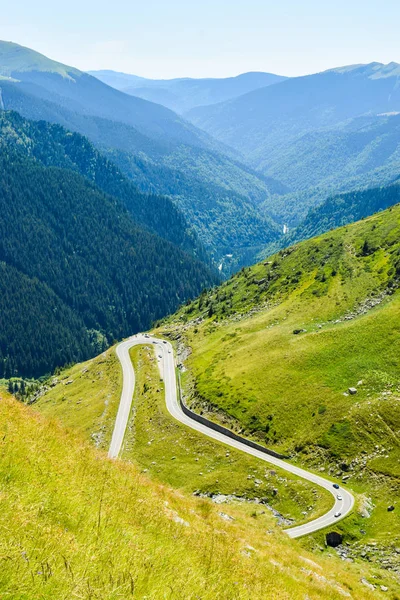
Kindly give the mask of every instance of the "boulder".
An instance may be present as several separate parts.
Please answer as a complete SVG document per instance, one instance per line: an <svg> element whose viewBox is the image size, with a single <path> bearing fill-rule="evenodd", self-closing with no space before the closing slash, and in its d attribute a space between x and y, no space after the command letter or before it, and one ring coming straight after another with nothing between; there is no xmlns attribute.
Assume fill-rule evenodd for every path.
<svg viewBox="0 0 400 600"><path fill-rule="evenodd" d="M390 505L387 509L388 512L391 512L395 510L395 507L392 505Z"/></svg>
<svg viewBox="0 0 400 600"><path fill-rule="evenodd" d="M326 534L326 542L328 546L335 548L341 544L343 540L343 536L340 533L336 532L330 532Z"/></svg>
<svg viewBox="0 0 400 600"><path fill-rule="evenodd" d="M348 388L348 392L350 395L354 395L357 394L357 389L353 387L349 387L351 388Z"/></svg>

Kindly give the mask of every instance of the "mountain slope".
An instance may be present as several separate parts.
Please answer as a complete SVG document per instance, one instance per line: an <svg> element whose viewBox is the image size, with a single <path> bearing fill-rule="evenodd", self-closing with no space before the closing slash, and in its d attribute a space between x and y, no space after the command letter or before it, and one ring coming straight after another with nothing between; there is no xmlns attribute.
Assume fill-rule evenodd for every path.
<svg viewBox="0 0 400 600"><path fill-rule="evenodd" d="M400 180L393 184L393 185L353 192L335 196L328 198L325 202L309 212L307 216L293 232L290 238L294 241L309 238L334 228L362 219L396 204L400 203Z"/></svg>
<svg viewBox="0 0 400 600"><path fill-rule="evenodd" d="M214 104L234 98L259 88L265 87L283 81L286 77L260 72L250 72L241 74L235 77L223 78L205 78L201 79L185 78L180 78L168 80L153 80L108 70L103 71L90 71L89 73L107 84L128 94L142 98L165 106L181 114L197 106Z"/></svg>
<svg viewBox="0 0 400 600"><path fill-rule="evenodd" d="M400 204L369 218L281 251L269 260L242 271L218 288L202 294L198 300L182 309L162 326L162 331L188 348L183 379L186 400L193 408L279 452L291 454L293 460L323 470L365 494L375 508L370 519L362 509L341 528L357 545L349 556L358 556L369 541L379 545L392 568L400 568L397 559L393 559L393 545L400 541L397 533L394 539L392 531L400 531L400 515L386 509L399 501L400 362Z"/></svg>
<svg viewBox="0 0 400 600"><path fill-rule="evenodd" d="M171 196L183 211L189 226L194 228L218 264L224 254L234 254L234 266L251 262L262 247L279 236L279 232L270 218L263 216L257 206L270 195L271 190L281 193L282 185L258 174L221 152L222 146L164 107L131 97L107 86L95 78L62 66L56 67L69 76L54 72L55 66L41 55L20 47L20 57L16 68L13 56L15 46L0 43L0 51L3 55L0 73L12 73L15 80L0 79L0 107L7 110L15 110L28 119L51 121L87 136L102 152L107 154L142 191Z"/></svg>
<svg viewBox="0 0 400 600"><path fill-rule="evenodd" d="M315 557L282 534L273 526L272 517L264 517L267 531L260 530L259 521L247 515L240 506L229 509L234 519L229 522L221 518L219 509L203 499L190 498L140 474L136 465L121 461L112 461L54 420L47 420L21 404L11 400L2 392L0 404L0 482L2 497L0 549L3 555L9 557L0 572L0 593L15 598L40 596L44 600L79 597L124 600L132 597L154 599L165 596L209 600L219 598L263 600L267 587L270 600L301 600L308 594L317 600L338 600L349 593L362 600L385 597L379 590L372 592L361 583L359 579L373 575L369 568L320 556ZM384 578L384 582L392 587L392 578Z"/></svg>
<svg viewBox="0 0 400 600"><path fill-rule="evenodd" d="M40 375L68 362L94 354L113 340L149 326L154 319L164 315L214 281L213 277L205 266L166 241L137 226L121 202L112 196L107 196L80 175L70 170L43 166L32 160L17 155L8 149L1 152L0 209L0 259L4 273L1 279L2 325L0 335L1 375L23 374L27 376Z"/></svg>
<svg viewBox="0 0 400 600"><path fill-rule="evenodd" d="M104 84L97 79L72 67L60 64L30 49L8 42L0 42L0 75L11 78L24 91L40 99L49 101L80 114L87 114L123 122L155 138L166 136L179 143L189 143L202 144L207 138L172 112L164 107L122 93Z"/></svg>
<svg viewBox="0 0 400 600"><path fill-rule="evenodd" d="M26 120L17 113L9 112L0 112L0 148L8 148L24 156L35 159L45 166L52 166L69 169L76 171L93 183L104 192L120 199L132 215L135 222L146 228L206 262L209 261L204 249L188 226L182 214L169 198L141 193L135 187L118 169L97 151L87 139L78 134L69 132L62 127L44 122L35 122Z"/></svg>
<svg viewBox="0 0 400 600"><path fill-rule="evenodd" d="M305 216L309 208L313 208L334 193L390 183L397 176L400 147L399 118L396 114L400 111L400 66L394 63L387 65L374 63L333 70L305 77L291 79L270 87L254 91L231 101L208 107L195 109L187 114L193 123L213 133L217 138L242 152L250 164L268 176L280 180L290 191L285 197L271 196L262 203L265 213L282 224L296 226Z"/></svg>
<svg viewBox="0 0 400 600"><path fill-rule="evenodd" d="M201 107L189 112L188 116L192 122L210 132L223 142L240 150L256 167L267 171L269 159L289 142L310 131L338 126L350 119L366 114L375 114L400 110L400 88L398 84L400 76L400 66L395 64L388 65L372 64L328 71L313 75L288 79L276 85L251 92L231 101L208 107Z"/></svg>

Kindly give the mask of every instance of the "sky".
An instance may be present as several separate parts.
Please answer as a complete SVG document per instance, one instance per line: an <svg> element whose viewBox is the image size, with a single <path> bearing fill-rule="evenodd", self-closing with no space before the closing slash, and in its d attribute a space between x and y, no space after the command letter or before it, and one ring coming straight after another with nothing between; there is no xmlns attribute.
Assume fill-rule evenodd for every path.
<svg viewBox="0 0 400 600"><path fill-rule="evenodd" d="M226 77L249 71L265 71L290 76L308 74L343 65L373 62L400 62L400 0L240 0L106 0L70 0L62 3L52 0L1 0L0 39L30 47L56 60L83 70L110 69L152 78L193 77Z"/></svg>

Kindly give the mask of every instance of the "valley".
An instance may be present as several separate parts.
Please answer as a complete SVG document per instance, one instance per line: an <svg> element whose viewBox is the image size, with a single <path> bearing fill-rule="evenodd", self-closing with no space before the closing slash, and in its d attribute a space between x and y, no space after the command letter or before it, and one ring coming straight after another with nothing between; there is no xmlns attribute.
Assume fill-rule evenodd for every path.
<svg viewBox="0 0 400 600"><path fill-rule="evenodd" d="M217 3L176 11L175 2L153 7L112 7L102 28L103 7L71 6L62 18L59 9L43 12L42 1L18 15L21 43L0 40L0 598L6 600L320 600L400 599L400 66L394 51L368 37L368 53L352 23L351 49L345 47L347 27L337 6L330 20L320 18L330 7L308 10L306 2L293 22L297 7L238 7L222 14ZM57 31L72 18L76 21L58 47L45 30L49 21ZM307 60L303 50L318 29L320 39ZM355 12L362 31L371 8ZM328 41L331 28L337 32L328 56L322 37ZM0 29L7 30L14 8L10 5ZM30 41L34 22L39 41ZM378 22L390 20L382 10Z"/></svg>

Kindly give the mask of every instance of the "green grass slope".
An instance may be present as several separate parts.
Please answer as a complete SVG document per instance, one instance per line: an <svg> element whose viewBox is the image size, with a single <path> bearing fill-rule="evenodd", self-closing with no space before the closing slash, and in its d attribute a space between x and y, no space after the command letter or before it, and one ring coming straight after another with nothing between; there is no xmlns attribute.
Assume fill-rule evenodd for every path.
<svg viewBox="0 0 400 600"><path fill-rule="evenodd" d="M78 70L47 58L47 57L39 53L14 43L10 42L0 42L0 68L2 76L9 77L18 78L18 73L22 74L27 71L35 71L37 72L44 71L60 75L64 78L70 78L79 74Z"/></svg>
<svg viewBox="0 0 400 600"><path fill-rule="evenodd" d="M168 322L164 330L187 345L191 352L185 364L188 368L186 394L194 407L224 421L276 450L291 453L294 459L325 471L334 477L345 478L355 490L371 494L377 507L371 520L355 517L351 535L362 537L360 530L365 530L389 546L397 541L400 522L399 500L400 412L400 298L398 289L400 274L400 205L355 224L329 233L280 252L269 260L239 273L220 287L202 295L197 301L187 306ZM387 512L388 505L398 505L394 512ZM357 389L355 396L348 392L350 386Z"/></svg>
<svg viewBox="0 0 400 600"><path fill-rule="evenodd" d="M15 600L69 598L112 600L132 598L155 600L162 598L211 599L265 599L266 592L271 600L302 600L307 596L317 599L337 600L343 596L360 599L396 597L396 582L391 576L382 579L377 570L363 566L314 556L269 525L260 529L257 519L247 519L233 507L228 510L233 520L222 519L218 508L201 499L190 498L154 482L125 461L109 461L103 452L94 449L79 436L12 400L2 392L0 402L0 494L2 509L0 515L0 556L2 560L0 575L1 597ZM368 589L361 579L387 585L390 591L386 594Z"/></svg>
<svg viewBox="0 0 400 600"><path fill-rule="evenodd" d="M325 512L332 504L330 495L307 483L278 470L274 474L260 461L207 439L174 421L166 410L163 384L160 377L153 346L131 349L131 355L136 373L136 386L132 412L125 439L121 458L132 462L161 483L170 485L184 493L208 496L235 495L234 503L241 502L246 514L260 515L277 510L286 523L300 524ZM38 411L47 416L59 419L67 426L79 432L98 447L107 450L109 446L121 391L121 370L113 347L100 356L86 363L73 366L48 381L30 400ZM263 504L255 503L261 496Z"/></svg>

